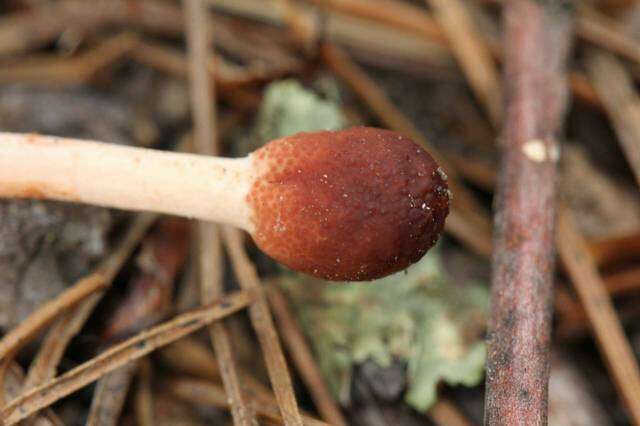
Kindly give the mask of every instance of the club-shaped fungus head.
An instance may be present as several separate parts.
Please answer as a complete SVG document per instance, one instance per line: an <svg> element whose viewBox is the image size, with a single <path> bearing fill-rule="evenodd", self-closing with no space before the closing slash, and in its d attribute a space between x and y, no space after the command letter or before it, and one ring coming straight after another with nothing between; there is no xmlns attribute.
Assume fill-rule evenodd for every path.
<svg viewBox="0 0 640 426"><path fill-rule="evenodd" d="M444 172L427 152L411 140L393 131L358 126L347 130L300 133L270 142L251 155L257 175L247 199L253 211L254 239L258 246L270 256L293 269L328 280L367 281L385 276L405 268L417 261L434 245L442 231L449 210L450 196Z"/></svg>

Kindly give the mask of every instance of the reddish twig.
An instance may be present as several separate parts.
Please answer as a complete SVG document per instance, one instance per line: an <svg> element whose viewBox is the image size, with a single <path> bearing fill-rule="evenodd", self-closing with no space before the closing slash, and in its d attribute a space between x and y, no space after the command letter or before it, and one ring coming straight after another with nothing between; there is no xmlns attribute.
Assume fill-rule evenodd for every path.
<svg viewBox="0 0 640 426"><path fill-rule="evenodd" d="M502 165L497 184L492 286L492 303L489 328L485 422L492 425L513 424L546 425L549 357L554 260L554 227L556 163L558 156L558 146L555 140L565 108L566 77L564 65L569 43L571 26L562 1L542 2L531 0L513 0L505 5L505 65L507 104L503 134Z"/></svg>

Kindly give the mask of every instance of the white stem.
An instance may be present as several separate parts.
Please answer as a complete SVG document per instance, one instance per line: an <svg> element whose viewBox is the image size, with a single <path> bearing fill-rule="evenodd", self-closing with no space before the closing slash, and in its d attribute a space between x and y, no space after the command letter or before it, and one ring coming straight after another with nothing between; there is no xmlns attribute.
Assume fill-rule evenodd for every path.
<svg viewBox="0 0 640 426"><path fill-rule="evenodd" d="M170 214L234 225L252 232L251 213L246 197L253 181L252 163L249 157L234 159L168 152L32 134L0 133L0 198L42 198L84 203L129 210L148 211Z"/></svg>

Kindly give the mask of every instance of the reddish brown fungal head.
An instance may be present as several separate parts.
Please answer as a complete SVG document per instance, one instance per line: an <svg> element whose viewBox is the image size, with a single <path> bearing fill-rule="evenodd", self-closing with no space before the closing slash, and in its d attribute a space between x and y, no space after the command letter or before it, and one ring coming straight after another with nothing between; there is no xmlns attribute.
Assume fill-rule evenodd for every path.
<svg viewBox="0 0 640 426"><path fill-rule="evenodd" d="M449 194L445 176L431 156L411 140L391 131L372 128L360 127L334 132L325 131L298 134L270 142L253 155L259 174L249 194L249 203L253 206L256 243L270 256L294 269L329 280L363 281L378 278L403 269L420 259L439 237L449 210Z"/></svg>

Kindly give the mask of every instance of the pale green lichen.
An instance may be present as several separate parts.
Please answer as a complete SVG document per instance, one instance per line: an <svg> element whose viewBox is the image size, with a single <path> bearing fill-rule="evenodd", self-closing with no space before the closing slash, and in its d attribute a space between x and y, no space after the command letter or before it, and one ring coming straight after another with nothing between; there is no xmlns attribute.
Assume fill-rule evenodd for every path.
<svg viewBox="0 0 640 426"><path fill-rule="evenodd" d="M436 248L432 250L428 255L406 271L369 283L349 283L331 284L298 276L287 276L281 282L294 304L302 325L314 349L320 366L334 394L344 403L348 402L352 368L356 365L371 360L384 367L394 360L407 363L408 388L404 399L417 410L427 410L435 401L437 384L441 381L454 385L475 386L482 380L485 360L485 345L482 338L489 295L485 286L479 284L455 285L443 268Z"/></svg>
<svg viewBox="0 0 640 426"><path fill-rule="evenodd" d="M267 89L260 110L256 132L258 140L264 142L303 131L332 130L340 129L346 125L346 121L338 104L322 98L312 91L305 89L297 80L285 80L271 84Z"/></svg>

